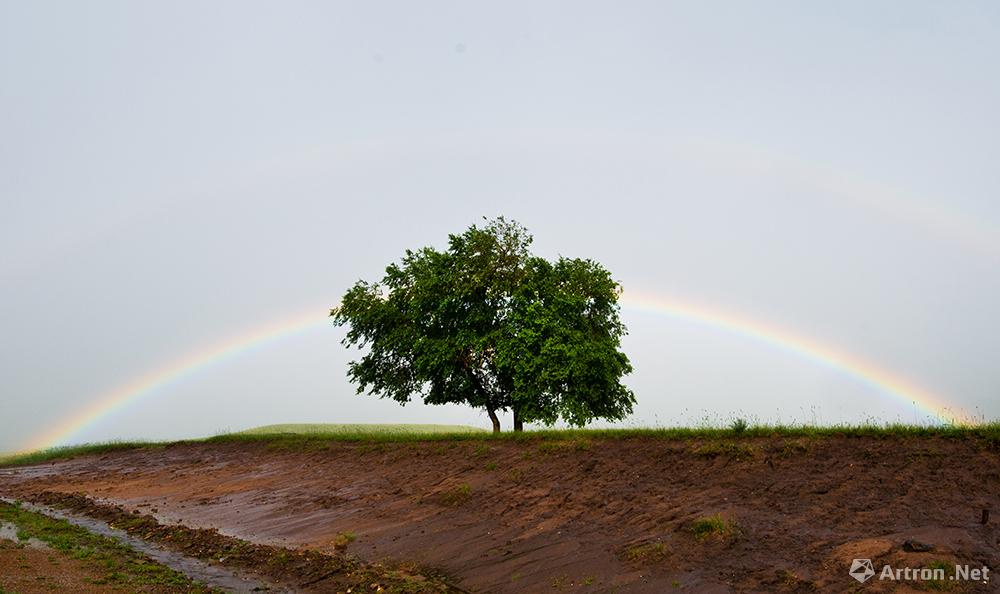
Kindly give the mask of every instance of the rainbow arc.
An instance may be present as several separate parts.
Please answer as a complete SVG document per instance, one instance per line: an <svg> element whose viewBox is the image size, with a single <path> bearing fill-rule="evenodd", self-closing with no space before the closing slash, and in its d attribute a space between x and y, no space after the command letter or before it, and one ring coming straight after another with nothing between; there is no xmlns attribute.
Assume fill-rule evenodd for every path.
<svg viewBox="0 0 1000 594"><path fill-rule="evenodd" d="M954 421L943 413L949 409L944 399L888 370L845 351L766 322L720 309L661 296L626 291L621 300L624 309L650 312L740 335L839 372L901 402L912 403L932 418L945 422ZM212 366L274 341L329 324L328 307L315 307L286 318L277 319L269 323L197 349L92 399L87 405L33 438L26 446L25 450L37 450L71 443L73 438L114 412Z"/></svg>

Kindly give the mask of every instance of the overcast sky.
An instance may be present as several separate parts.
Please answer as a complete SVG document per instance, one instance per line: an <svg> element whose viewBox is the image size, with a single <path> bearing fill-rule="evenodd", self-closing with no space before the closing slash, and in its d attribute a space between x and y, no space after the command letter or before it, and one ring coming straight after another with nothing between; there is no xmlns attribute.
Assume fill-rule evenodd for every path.
<svg viewBox="0 0 1000 594"><path fill-rule="evenodd" d="M319 320L356 279L374 280L408 248L436 245L487 215L513 217L533 231L537 254L596 258L629 290L683 300L795 333L850 354L939 396L955 410L995 420L1000 414L1000 84L1000 10L994 2L264 2L0 2L0 450L14 450L123 385L208 346L313 308ZM923 421L920 410L846 374L734 332L625 307L626 349L636 370L628 379L640 403L629 425L673 425L746 416L769 422ZM485 414L458 407L405 406L355 394L344 373L353 354L338 344L344 331L321 324L204 368L144 396L73 437L74 441L195 436L275 422L450 422L489 426Z"/></svg>

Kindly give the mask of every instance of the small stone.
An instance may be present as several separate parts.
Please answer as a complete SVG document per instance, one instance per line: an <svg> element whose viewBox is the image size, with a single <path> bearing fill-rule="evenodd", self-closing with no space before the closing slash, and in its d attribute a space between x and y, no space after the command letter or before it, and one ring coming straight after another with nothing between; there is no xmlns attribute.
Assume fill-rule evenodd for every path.
<svg viewBox="0 0 1000 594"><path fill-rule="evenodd" d="M933 545L914 540L906 540L903 544L903 550L909 552L928 552L934 549Z"/></svg>

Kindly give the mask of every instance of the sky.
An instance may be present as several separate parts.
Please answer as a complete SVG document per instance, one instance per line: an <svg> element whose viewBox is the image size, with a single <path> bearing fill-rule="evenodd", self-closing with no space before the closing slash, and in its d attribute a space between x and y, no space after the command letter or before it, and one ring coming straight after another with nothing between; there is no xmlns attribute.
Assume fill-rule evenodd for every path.
<svg viewBox="0 0 1000 594"><path fill-rule="evenodd" d="M993 2L251 2L0 2L0 451L110 439L195 437L275 422L410 422L490 425L481 410L398 404L354 392L345 365L359 354L340 345L344 332L324 319L344 291L359 279L374 280L408 248L445 245L448 234L502 214L529 227L538 255L594 258L623 285L624 348L636 369L626 380L639 402L624 427L726 423L737 417L772 423L934 422L937 415L1000 419L1000 109L999 7Z"/></svg>

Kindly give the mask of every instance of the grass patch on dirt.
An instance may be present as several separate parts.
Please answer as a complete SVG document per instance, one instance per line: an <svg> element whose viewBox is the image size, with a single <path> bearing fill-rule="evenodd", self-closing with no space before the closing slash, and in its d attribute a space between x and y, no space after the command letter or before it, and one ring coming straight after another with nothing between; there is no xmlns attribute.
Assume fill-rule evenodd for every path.
<svg viewBox="0 0 1000 594"><path fill-rule="evenodd" d="M733 521L725 518L720 514L703 517L696 520L692 523L690 530L695 537L700 540L705 540L711 538L726 539L733 538L738 535L739 531L737 524Z"/></svg>
<svg viewBox="0 0 1000 594"><path fill-rule="evenodd" d="M665 543L661 542L649 542L630 546L625 549L623 556L627 561L636 562L645 562L656 561L665 558L668 553L668 549Z"/></svg>
<svg viewBox="0 0 1000 594"><path fill-rule="evenodd" d="M544 440L539 443L537 449L540 454L551 454L563 452L578 451L585 451L589 450L591 445L590 440L579 438L578 439L566 440L562 439L558 440Z"/></svg>
<svg viewBox="0 0 1000 594"><path fill-rule="evenodd" d="M458 506L465 502L471 497L472 489L469 484L465 483L450 488L442 492L439 497L441 504L452 507Z"/></svg>
<svg viewBox="0 0 1000 594"><path fill-rule="evenodd" d="M348 545L356 540L356 535L354 532L346 531L338 534L334 541L334 545L335 549L342 550L346 549Z"/></svg>
<svg viewBox="0 0 1000 594"><path fill-rule="evenodd" d="M937 575L943 576L939 579L931 579L926 581L923 585L927 590L936 591L947 591L957 584L953 581L949 581L949 577L953 578L954 568L954 564L941 560L935 560L927 564L926 567Z"/></svg>
<svg viewBox="0 0 1000 594"><path fill-rule="evenodd" d="M105 576L100 582L120 586L131 591L147 586L158 586L167 588L171 591L200 592L217 592L190 579L178 572L157 563L131 548L112 539L95 534L62 520L55 519L23 509L17 505L0 503L0 520L17 526L18 539L25 540L31 538L38 539L60 553L83 562L96 573Z"/></svg>
<svg viewBox="0 0 1000 594"><path fill-rule="evenodd" d="M172 442L112 442L53 448L36 452L16 454L0 460L0 466L25 465L85 455L100 454L121 450L161 448L176 444L265 442L277 449L322 449L322 442L340 441L378 443L400 442L519 441L537 441L556 446L540 445L538 450L551 452L562 447L587 449L592 441L620 439L655 439L681 441L691 440L743 442L757 438L783 438L804 440L830 438L874 438L883 439L930 438L979 439L1000 451L1000 420L986 423L965 425L931 425L873 424L821 426L803 425L754 425L746 427L697 427L609 429L558 429L495 433L462 426L438 425L275 425L253 429L246 432L224 434L201 439Z"/></svg>

